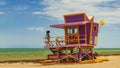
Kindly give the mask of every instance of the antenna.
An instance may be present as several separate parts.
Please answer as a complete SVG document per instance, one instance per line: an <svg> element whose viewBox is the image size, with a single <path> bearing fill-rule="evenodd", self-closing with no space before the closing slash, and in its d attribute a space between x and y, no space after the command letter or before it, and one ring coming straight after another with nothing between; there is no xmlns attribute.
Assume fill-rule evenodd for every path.
<svg viewBox="0 0 120 68"><path fill-rule="evenodd" d="M105 20L103 18L100 22L99 33L101 28L105 23Z"/></svg>

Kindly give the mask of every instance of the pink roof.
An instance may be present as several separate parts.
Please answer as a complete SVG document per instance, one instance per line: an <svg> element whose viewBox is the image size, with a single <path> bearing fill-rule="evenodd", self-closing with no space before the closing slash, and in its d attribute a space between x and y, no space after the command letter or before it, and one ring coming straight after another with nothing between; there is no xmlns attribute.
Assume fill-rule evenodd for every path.
<svg viewBox="0 0 120 68"><path fill-rule="evenodd" d="M73 22L69 23L61 24L50 25L50 27L57 28L62 28L72 26L79 25L83 25L87 23L88 23L88 21L85 21L81 22Z"/></svg>

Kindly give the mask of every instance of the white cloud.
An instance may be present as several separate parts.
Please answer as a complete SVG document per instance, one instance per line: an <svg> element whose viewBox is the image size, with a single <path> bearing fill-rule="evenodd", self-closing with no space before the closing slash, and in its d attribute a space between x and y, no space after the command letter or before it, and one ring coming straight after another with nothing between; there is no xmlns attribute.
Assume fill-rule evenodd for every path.
<svg viewBox="0 0 120 68"><path fill-rule="evenodd" d="M41 12L37 11L32 13L33 14L39 15L43 13Z"/></svg>
<svg viewBox="0 0 120 68"><path fill-rule="evenodd" d="M65 3L69 3L71 1L69 0L61 0Z"/></svg>
<svg viewBox="0 0 120 68"><path fill-rule="evenodd" d="M0 12L0 15L5 14L5 12Z"/></svg>
<svg viewBox="0 0 120 68"><path fill-rule="evenodd" d="M32 31L38 31L42 32L46 30L46 28L44 27L28 27L25 29Z"/></svg>
<svg viewBox="0 0 120 68"><path fill-rule="evenodd" d="M95 19L98 23L101 19L105 19L106 21L106 23L116 23L120 23L119 20L120 22L120 19L117 18L120 18L119 11L120 13L120 8L115 8L117 9L113 8L109 8L102 6L104 7L95 6L101 3L105 4L106 5L105 1L106 2L115 1L113 0L91 0L93 1L89 0L45 0L43 1L45 2L41 3L47 7L43 8L43 10L35 12L37 13L35 14L43 14L49 17L56 18L59 20L63 20L63 15L66 14L73 13L86 12L87 15L90 16L92 15L95 16Z"/></svg>

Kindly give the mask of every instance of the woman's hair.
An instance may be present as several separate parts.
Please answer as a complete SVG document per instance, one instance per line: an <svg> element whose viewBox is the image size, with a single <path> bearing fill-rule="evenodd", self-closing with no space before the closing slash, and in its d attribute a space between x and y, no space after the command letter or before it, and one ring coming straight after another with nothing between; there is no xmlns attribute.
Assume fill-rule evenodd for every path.
<svg viewBox="0 0 120 68"><path fill-rule="evenodd" d="M46 31L46 33L50 33L50 31Z"/></svg>

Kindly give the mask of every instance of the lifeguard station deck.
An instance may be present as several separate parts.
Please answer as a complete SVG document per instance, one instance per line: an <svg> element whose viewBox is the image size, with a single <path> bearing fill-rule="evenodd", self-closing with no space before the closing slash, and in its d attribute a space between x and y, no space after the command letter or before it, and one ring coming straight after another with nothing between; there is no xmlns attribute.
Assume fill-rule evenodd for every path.
<svg viewBox="0 0 120 68"><path fill-rule="evenodd" d="M94 47L97 43L98 30L99 24L95 22L94 21L94 16L88 17L87 16L85 13L78 13L76 14L72 14L64 15L64 19L65 23L63 24L58 24L50 25L50 27L62 29L64 30L64 34L65 36L50 37L50 40L45 39L45 42L46 44L44 48L49 48L53 54L49 54L47 59L53 60L57 60L59 62L67 62L65 61L72 62L70 61L75 62L79 62L83 60L95 59L95 54L93 53L93 49Z"/></svg>

